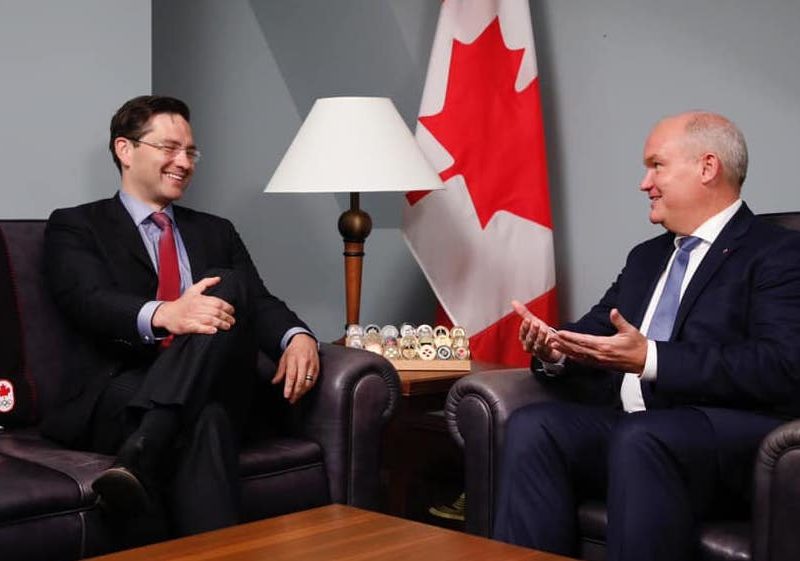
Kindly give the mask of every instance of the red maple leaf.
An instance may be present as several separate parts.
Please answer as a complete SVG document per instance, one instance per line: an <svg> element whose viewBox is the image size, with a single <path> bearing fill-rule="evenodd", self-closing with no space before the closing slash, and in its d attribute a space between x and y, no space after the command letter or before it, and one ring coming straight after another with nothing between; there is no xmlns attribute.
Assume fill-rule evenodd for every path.
<svg viewBox="0 0 800 561"><path fill-rule="evenodd" d="M525 49L511 50L504 45L499 21L496 17L472 44L467 44L454 39L444 106L440 113L418 119L455 159L453 166L439 173L443 181L459 174L463 175L482 228L486 225L497 211L504 210L552 229L547 181L543 128L541 114L538 79L533 80L524 90L518 92L513 89ZM409 193L409 200L412 205L428 193Z"/></svg>
<svg viewBox="0 0 800 561"><path fill-rule="evenodd" d="M0 384L0 397L5 397L9 395L11 390L10 391L10 387L6 384Z"/></svg>

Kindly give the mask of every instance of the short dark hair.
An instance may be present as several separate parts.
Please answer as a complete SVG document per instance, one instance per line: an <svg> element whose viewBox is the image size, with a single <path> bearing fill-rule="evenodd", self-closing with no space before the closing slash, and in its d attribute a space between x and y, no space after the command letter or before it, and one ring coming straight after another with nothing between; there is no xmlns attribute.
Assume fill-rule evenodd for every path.
<svg viewBox="0 0 800 561"><path fill-rule="evenodd" d="M154 115L163 114L178 114L188 122L190 121L190 111L186 103L176 98L164 96L148 95L142 95L129 100L120 107L111 119L110 128L109 148L114 162L121 174L122 168L121 163L116 154L114 143L116 138L121 137L133 139L138 139L148 132L145 128L146 124Z"/></svg>

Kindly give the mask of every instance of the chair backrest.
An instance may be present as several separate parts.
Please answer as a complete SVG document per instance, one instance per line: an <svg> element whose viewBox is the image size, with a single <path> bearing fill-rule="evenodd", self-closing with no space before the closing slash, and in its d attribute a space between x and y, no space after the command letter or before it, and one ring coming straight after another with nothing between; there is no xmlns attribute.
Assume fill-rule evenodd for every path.
<svg viewBox="0 0 800 561"><path fill-rule="evenodd" d="M4 259L3 268L9 272L10 282L0 282L0 290L5 291L0 296L0 314L13 320L6 322L3 339L0 344L3 353L21 356L22 377L31 387L30 395L26 395L25 388L19 386L18 400L31 399L31 404L18 403L19 411L29 410L30 414L25 413L22 424L35 423L53 404L64 373L64 353L70 349L73 340L60 315L45 284L43 269L43 237L46 220L0 220L0 259ZM0 371L0 379L4 377Z"/></svg>
<svg viewBox="0 0 800 561"><path fill-rule="evenodd" d="M779 225L787 229L800 231L800 212L782 212L778 213L768 213L760 214L759 217Z"/></svg>

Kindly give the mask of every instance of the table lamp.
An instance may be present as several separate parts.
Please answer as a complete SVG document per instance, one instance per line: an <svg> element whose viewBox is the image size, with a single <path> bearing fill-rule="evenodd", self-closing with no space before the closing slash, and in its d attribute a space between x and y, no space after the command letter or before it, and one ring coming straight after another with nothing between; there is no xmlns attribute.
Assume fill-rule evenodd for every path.
<svg viewBox="0 0 800 561"><path fill-rule="evenodd" d="M325 193L350 192L350 208L339 217L338 227L344 243L346 303L346 325L359 323L360 299L364 243L372 228L371 217L360 208L359 194L365 192L431 190L444 188L438 175L428 162L390 99L377 97L332 97L317 99L266 187L265 193Z"/></svg>

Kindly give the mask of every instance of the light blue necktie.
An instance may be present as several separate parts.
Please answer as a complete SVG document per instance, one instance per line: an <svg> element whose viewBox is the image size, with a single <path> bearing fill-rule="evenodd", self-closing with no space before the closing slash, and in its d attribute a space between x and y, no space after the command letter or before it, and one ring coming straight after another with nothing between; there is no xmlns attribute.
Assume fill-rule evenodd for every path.
<svg viewBox="0 0 800 561"><path fill-rule="evenodd" d="M681 288L691 253L702 240L692 235L679 239L677 253L671 266L661 295L647 331L647 338L656 341L668 341L671 335L680 302Z"/></svg>
<svg viewBox="0 0 800 561"><path fill-rule="evenodd" d="M670 339L680 303L681 288L688 264L690 255L693 250L702 240L692 235L679 239L677 253L672 263L661 295L647 331L648 339L656 341L666 341ZM646 408L665 406L667 402L653 394L653 382L641 380L641 388Z"/></svg>

